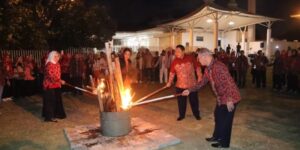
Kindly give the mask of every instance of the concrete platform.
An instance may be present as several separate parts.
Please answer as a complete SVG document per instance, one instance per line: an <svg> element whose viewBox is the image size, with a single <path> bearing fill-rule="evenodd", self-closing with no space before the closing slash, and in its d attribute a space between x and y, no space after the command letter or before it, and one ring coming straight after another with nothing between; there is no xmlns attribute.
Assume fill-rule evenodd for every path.
<svg viewBox="0 0 300 150"><path fill-rule="evenodd" d="M132 131L128 135L120 137L106 137L101 135L101 129L99 124L87 125L81 126L77 126L74 128L65 128L64 131L70 146L71 150L100 150L98 149L113 150L117 149L120 150L132 150L130 149L147 150L159 149L163 148L180 143L180 139L174 136L169 134L162 129L157 126L138 118L132 118L131 122L132 124Z"/></svg>

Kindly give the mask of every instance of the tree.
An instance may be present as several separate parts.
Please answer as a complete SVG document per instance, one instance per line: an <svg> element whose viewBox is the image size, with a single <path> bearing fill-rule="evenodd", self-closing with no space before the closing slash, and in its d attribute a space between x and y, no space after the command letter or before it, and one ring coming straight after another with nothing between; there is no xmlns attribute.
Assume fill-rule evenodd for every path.
<svg viewBox="0 0 300 150"><path fill-rule="evenodd" d="M107 13L105 6L99 2L94 2L93 5L89 5L83 0L5 0L0 7L0 17L4 19L0 19L0 30L1 34L0 39L0 47L12 49L60 49L72 47L78 48L83 47L102 47L106 41L111 40L116 28L114 23Z"/></svg>

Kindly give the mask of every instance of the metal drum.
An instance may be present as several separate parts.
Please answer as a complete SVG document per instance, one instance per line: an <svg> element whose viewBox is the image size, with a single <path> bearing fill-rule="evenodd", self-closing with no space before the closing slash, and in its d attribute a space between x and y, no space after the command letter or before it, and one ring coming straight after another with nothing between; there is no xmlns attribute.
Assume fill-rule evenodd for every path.
<svg viewBox="0 0 300 150"><path fill-rule="evenodd" d="M101 129L102 135L111 137L115 137L127 135L131 130L131 122L130 115L128 111L125 111L121 112L101 112L101 119L100 125L101 123Z"/></svg>

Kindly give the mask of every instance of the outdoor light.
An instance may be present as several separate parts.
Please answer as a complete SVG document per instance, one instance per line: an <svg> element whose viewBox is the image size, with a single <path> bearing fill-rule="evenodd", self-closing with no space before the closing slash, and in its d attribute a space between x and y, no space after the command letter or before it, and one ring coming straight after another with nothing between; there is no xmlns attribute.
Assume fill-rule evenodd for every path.
<svg viewBox="0 0 300 150"><path fill-rule="evenodd" d="M236 24L232 21L231 20L228 24L232 26L232 25Z"/></svg>
<svg viewBox="0 0 300 150"><path fill-rule="evenodd" d="M94 54L96 54L98 50L96 49L98 48L93 48Z"/></svg>
<svg viewBox="0 0 300 150"><path fill-rule="evenodd" d="M295 14L293 15L289 16L292 18L300 18L300 14Z"/></svg>
<svg viewBox="0 0 300 150"><path fill-rule="evenodd" d="M208 23L212 23L214 21L211 19L207 19L206 22Z"/></svg>

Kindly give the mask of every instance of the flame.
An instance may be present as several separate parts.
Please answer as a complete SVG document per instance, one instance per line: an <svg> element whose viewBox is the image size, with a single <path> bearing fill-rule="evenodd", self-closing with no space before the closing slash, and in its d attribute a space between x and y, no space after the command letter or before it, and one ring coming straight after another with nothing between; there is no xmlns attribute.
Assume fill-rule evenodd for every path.
<svg viewBox="0 0 300 150"><path fill-rule="evenodd" d="M133 96L131 95L131 91L130 89L126 89L122 91L121 94L121 100L122 98L121 104L122 102L121 107L122 109L127 110L131 107L132 101Z"/></svg>
<svg viewBox="0 0 300 150"><path fill-rule="evenodd" d="M96 94L97 94L98 90L101 94L104 93L106 87L104 79L101 79L101 80L98 85L96 89L93 90L93 93Z"/></svg>

